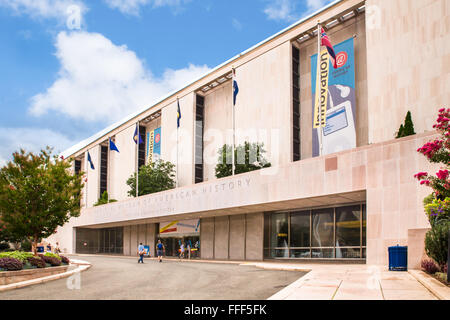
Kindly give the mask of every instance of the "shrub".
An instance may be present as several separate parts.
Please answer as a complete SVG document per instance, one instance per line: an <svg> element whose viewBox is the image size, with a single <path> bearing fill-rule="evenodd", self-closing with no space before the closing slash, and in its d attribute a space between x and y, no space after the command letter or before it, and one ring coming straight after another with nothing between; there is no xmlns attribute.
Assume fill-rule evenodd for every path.
<svg viewBox="0 0 450 320"><path fill-rule="evenodd" d="M64 256L60 256L62 263L69 264L70 262L69 258L68 258Z"/></svg>
<svg viewBox="0 0 450 320"><path fill-rule="evenodd" d="M44 261L52 266L59 266L61 265L61 261L58 255L58 258L54 257L54 254L50 254L53 256L47 255L48 253L44 254L46 255L39 255Z"/></svg>
<svg viewBox="0 0 450 320"><path fill-rule="evenodd" d="M430 274L434 274L439 271L439 268L434 261L428 259L426 260L422 260L421 264L421 268L427 273Z"/></svg>
<svg viewBox="0 0 450 320"><path fill-rule="evenodd" d="M8 257L20 260L23 263L25 263L29 257L33 257L33 254L29 252L16 251L12 251L10 252L6 252L0 253L0 258Z"/></svg>
<svg viewBox="0 0 450 320"><path fill-rule="evenodd" d="M447 261L448 247L448 234L450 226L450 221L447 220L433 225L431 230L427 232L425 239L425 249L428 256L438 263L439 266L443 268Z"/></svg>
<svg viewBox="0 0 450 320"><path fill-rule="evenodd" d="M48 252L44 254L44 256L51 257L55 258L61 261L61 257L59 255L52 253Z"/></svg>
<svg viewBox="0 0 450 320"><path fill-rule="evenodd" d="M30 241L26 240L26 241L21 242L21 250L25 252L31 252L32 250L32 245Z"/></svg>
<svg viewBox="0 0 450 320"><path fill-rule="evenodd" d="M2 257L4 258L0 258L0 268L9 271L15 271L22 270L23 268L23 263L19 260L14 258L6 257Z"/></svg>
<svg viewBox="0 0 450 320"><path fill-rule="evenodd" d="M29 257L27 260L31 265L36 267L39 268L44 268L46 267L46 263L45 262L41 257L37 256L32 256L34 257Z"/></svg>

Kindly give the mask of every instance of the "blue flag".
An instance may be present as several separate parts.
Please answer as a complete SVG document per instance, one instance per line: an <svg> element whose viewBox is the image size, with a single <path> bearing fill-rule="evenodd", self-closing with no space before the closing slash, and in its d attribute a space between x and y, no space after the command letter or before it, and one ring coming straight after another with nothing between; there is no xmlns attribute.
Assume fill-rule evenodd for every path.
<svg viewBox="0 0 450 320"><path fill-rule="evenodd" d="M236 103L236 99L239 92L239 88L236 80L233 80L233 107Z"/></svg>
<svg viewBox="0 0 450 320"><path fill-rule="evenodd" d="M181 113L179 102L179 100L177 100L177 128L179 128L180 127Z"/></svg>
<svg viewBox="0 0 450 320"><path fill-rule="evenodd" d="M115 144L114 143L111 139L110 137L109 141L110 145L110 150L116 151L119 152L119 151Z"/></svg>
<svg viewBox="0 0 450 320"><path fill-rule="evenodd" d="M90 164L91 169L94 170L95 170L95 167L94 167L89 151L88 153L88 157L87 159Z"/></svg>
<svg viewBox="0 0 450 320"><path fill-rule="evenodd" d="M139 140L139 144L140 144L144 143L142 139L140 134L139 133L138 127L136 124L136 129L134 134L133 139L136 144L138 143L138 139Z"/></svg>

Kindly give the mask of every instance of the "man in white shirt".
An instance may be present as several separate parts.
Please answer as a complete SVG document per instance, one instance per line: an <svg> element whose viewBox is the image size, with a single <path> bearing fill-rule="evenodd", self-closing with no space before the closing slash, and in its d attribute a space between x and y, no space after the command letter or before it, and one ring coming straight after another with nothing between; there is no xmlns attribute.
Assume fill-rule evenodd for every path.
<svg viewBox="0 0 450 320"><path fill-rule="evenodd" d="M139 262L144 263L143 260L145 252L144 250L145 250L143 245L141 242L140 245L138 247L138 256L139 254L140 258L138 261L139 264Z"/></svg>

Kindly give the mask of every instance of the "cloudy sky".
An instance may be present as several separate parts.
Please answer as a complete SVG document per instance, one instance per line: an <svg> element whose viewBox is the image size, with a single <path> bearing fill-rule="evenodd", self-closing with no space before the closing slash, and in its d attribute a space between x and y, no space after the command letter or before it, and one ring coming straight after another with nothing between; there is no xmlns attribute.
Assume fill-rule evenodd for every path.
<svg viewBox="0 0 450 320"><path fill-rule="evenodd" d="M218 65L286 27L302 17L331 2L330 0L113 0L0 0L0 65L1 69L0 86L0 165L11 159L11 153L21 148L31 151L38 151L47 145L54 147L57 152L87 138L125 116L152 104L158 98L179 88Z"/></svg>

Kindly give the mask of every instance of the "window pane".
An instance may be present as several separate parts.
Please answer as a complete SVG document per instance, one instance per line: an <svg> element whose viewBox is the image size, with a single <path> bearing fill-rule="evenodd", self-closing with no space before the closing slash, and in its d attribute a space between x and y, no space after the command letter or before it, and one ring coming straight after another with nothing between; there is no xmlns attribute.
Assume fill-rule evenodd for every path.
<svg viewBox="0 0 450 320"><path fill-rule="evenodd" d="M334 258L334 249L312 249L312 258Z"/></svg>
<svg viewBox="0 0 450 320"><path fill-rule="evenodd" d="M272 258L289 258L289 256L288 249L272 249L271 252Z"/></svg>
<svg viewBox="0 0 450 320"><path fill-rule="evenodd" d="M312 215L312 247L333 247L334 237L334 227L333 208L325 209L313 210Z"/></svg>
<svg viewBox="0 0 450 320"><path fill-rule="evenodd" d="M290 237L290 247L310 247L310 211L302 211L304 212L293 213L291 214Z"/></svg>
<svg viewBox="0 0 450 320"><path fill-rule="evenodd" d="M355 206L343 207L336 208L336 247L356 246L360 246L360 240L361 236L360 231L360 206L359 205Z"/></svg>
<svg viewBox="0 0 450 320"><path fill-rule="evenodd" d="M269 248L270 246L270 241L271 237L270 232L270 222L271 214L269 213L265 213L264 216L264 248Z"/></svg>
<svg viewBox="0 0 450 320"><path fill-rule="evenodd" d="M290 250L291 256L291 258L310 258L310 249L292 249Z"/></svg>
<svg viewBox="0 0 450 320"><path fill-rule="evenodd" d="M288 213L282 213L280 214L275 214L272 216L271 227L271 248L281 248L288 247Z"/></svg>
<svg viewBox="0 0 450 320"><path fill-rule="evenodd" d="M362 206L362 246L366 246L366 206L364 203Z"/></svg>
<svg viewBox="0 0 450 320"><path fill-rule="evenodd" d="M338 248L337 246L336 251L336 258L360 258L361 253L360 251L360 247L356 248Z"/></svg>

